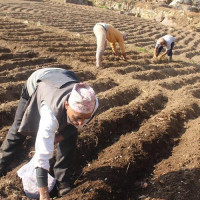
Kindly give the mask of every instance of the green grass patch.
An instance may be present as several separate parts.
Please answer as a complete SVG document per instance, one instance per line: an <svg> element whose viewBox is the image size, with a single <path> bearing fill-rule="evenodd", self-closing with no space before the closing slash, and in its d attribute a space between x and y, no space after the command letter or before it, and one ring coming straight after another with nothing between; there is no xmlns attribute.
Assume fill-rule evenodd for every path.
<svg viewBox="0 0 200 200"><path fill-rule="evenodd" d="M122 5L120 2L118 5L118 9L121 9Z"/></svg>
<svg viewBox="0 0 200 200"><path fill-rule="evenodd" d="M107 6L98 6L98 8L109 9Z"/></svg>
<svg viewBox="0 0 200 200"><path fill-rule="evenodd" d="M153 53L153 50L144 48L145 47L137 47L136 45L135 49L139 52L149 53Z"/></svg>

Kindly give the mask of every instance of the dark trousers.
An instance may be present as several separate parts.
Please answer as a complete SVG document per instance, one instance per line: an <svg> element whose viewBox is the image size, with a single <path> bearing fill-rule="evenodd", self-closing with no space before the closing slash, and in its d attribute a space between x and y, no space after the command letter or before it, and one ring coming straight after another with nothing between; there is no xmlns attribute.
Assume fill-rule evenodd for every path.
<svg viewBox="0 0 200 200"><path fill-rule="evenodd" d="M173 55L173 51L172 51L174 46L174 42L172 42L171 45L171 49L167 51L169 52L167 52L168 56L172 57L171 56ZM159 55L163 48L163 46L161 46L158 48L157 57Z"/></svg>
<svg viewBox="0 0 200 200"><path fill-rule="evenodd" d="M22 90L21 98L20 98L17 109L15 115L14 121L8 132L5 139L2 144L0 150L0 168L4 173L7 164L11 162L14 156L14 155L20 146L24 141L26 138L24 135L20 134L17 132L21 123L29 98L29 96L27 92L26 86L24 86Z"/></svg>
<svg viewBox="0 0 200 200"><path fill-rule="evenodd" d="M16 111L14 121L10 129L9 130L7 135L0 149L0 170L5 171L6 171L8 163L12 162L16 152L18 149L22 144L26 138L27 137L23 135L19 133L18 134L18 130L22 120L25 111L29 100L30 99L27 91L26 86L24 86L20 100ZM62 132L62 134L66 136L64 140L61 142L57 144L57 149L56 162L54 166L54 171L55 177L57 180L61 185L65 185L69 183L72 167L73 154L76 146L77 136L77 130L74 126L68 125Z"/></svg>
<svg viewBox="0 0 200 200"><path fill-rule="evenodd" d="M70 178L72 171L73 156L76 146L77 138L78 134L77 130L74 126L70 125L69 124L62 132L62 133L65 137L65 139L59 143L57 145L56 164L55 162L54 169L54 175L58 183L58 187L61 188L69 187L70 182Z"/></svg>

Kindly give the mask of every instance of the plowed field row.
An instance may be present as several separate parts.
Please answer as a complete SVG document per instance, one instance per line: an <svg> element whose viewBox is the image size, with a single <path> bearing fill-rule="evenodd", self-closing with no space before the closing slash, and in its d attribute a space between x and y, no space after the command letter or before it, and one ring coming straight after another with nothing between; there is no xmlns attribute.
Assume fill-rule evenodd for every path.
<svg viewBox="0 0 200 200"><path fill-rule="evenodd" d="M199 54L200 33L195 33L190 31L171 28L166 27L160 25L153 21L144 20L139 18L124 15L120 15L113 11L109 11L93 7L80 5L59 3L54 1L10 1L6 3L5 1L1 0L0 3L0 15L2 16L11 17L15 19L30 21L35 23L57 28L66 31L78 33L85 37L89 37L93 36L92 30L95 23L101 21L113 24L114 26L119 28L119 30L128 32L128 43L131 49L132 45L149 49L153 49L156 39L165 34L172 34L176 39L176 48L175 55L178 55L185 59L191 60L191 59L195 62L199 62L200 52ZM21 34L27 34L25 33L18 33Z"/></svg>

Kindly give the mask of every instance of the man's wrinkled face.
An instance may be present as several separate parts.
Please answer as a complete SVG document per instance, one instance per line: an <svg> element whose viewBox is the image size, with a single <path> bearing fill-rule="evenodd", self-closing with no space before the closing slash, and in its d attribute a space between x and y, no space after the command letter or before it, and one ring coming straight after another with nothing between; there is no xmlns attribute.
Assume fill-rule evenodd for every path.
<svg viewBox="0 0 200 200"><path fill-rule="evenodd" d="M88 119L90 119L92 114L92 113L87 114L83 113L79 113L73 110L69 105L67 101L66 100L65 105L66 113L70 121L73 125L79 126L83 125L85 120Z"/></svg>

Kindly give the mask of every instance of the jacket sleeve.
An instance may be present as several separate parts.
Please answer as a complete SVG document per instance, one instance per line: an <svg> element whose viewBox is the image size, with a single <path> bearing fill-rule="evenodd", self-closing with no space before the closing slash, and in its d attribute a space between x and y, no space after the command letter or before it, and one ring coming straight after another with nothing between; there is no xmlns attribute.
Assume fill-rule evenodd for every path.
<svg viewBox="0 0 200 200"><path fill-rule="evenodd" d="M117 53L116 44L114 43L110 43L110 45L112 49L113 52L116 53Z"/></svg>
<svg viewBox="0 0 200 200"><path fill-rule="evenodd" d="M119 45L121 53L124 54L125 52L124 40L123 39L119 41Z"/></svg>
<svg viewBox="0 0 200 200"><path fill-rule="evenodd" d="M35 167L43 168L44 169L49 170L50 165L49 164L49 159L52 158L54 150L54 144L55 134L58 129L59 125L57 120L53 113L51 111L47 106L46 104L42 103L40 110L40 119L39 126L36 139L35 146L35 152L36 150L35 157L36 155L35 163Z"/></svg>

